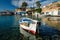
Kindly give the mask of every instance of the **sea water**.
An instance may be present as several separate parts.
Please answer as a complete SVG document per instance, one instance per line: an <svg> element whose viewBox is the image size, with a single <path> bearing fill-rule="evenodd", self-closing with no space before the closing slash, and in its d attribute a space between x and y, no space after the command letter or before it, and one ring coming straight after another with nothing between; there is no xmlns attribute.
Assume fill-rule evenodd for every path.
<svg viewBox="0 0 60 40"><path fill-rule="evenodd" d="M29 33L29 37L24 36L24 34L20 34L20 32L19 28L20 30L19 25L19 19L21 18L18 14L17 16L15 15L13 16L0 16L0 40L40 40L38 39L43 40L52 40L50 39L54 40L54 37L57 36L59 37L60 33L60 31L54 28L43 22L41 22L41 24L38 29L39 29L39 34L37 34L37 36ZM28 34L28 33L29 32L25 33Z"/></svg>

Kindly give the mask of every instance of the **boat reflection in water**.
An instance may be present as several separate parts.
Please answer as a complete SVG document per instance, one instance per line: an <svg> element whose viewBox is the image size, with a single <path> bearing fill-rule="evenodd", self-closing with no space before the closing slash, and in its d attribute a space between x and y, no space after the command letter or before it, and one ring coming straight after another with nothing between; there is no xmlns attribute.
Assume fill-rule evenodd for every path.
<svg viewBox="0 0 60 40"><path fill-rule="evenodd" d="M56 21L58 22L48 20L48 18L43 18L41 24L38 28L39 32L37 35L34 35L24 30L20 27L20 33L24 35L23 39L21 40L60 40L60 30L58 30L59 28L58 27L60 26L59 22L60 24L60 22ZM57 25L57 23L58 23L58 24ZM58 29L57 30L57 28L58 28Z"/></svg>
<svg viewBox="0 0 60 40"><path fill-rule="evenodd" d="M21 40L36 40L36 36L31 34L28 32L24 30L20 27L20 32L23 36L23 39Z"/></svg>

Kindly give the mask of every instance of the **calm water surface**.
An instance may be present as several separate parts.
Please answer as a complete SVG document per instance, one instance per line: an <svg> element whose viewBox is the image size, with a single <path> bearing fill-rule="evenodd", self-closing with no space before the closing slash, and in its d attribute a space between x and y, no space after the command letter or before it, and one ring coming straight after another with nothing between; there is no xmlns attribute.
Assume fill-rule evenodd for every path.
<svg viewBox="0 0 60 40"><path fill-rule="evenodd" d="M19 27L18 20L16 16L0 16L0 40L20 40L20 36Z"/></svg>
<svg viewBox="0 0 60 40"><path fill-rule="evenodd" d="M37 40L37 38L39 38L43 40L46 40L46 38L45 38L46 36L50 36L48 37L49 38L51 39L52 36L57 34L57 35L60 35L60 33L59 30L57 30L56 28L53 28L52 26L50 26L43 22L42 22L42 24L39 26L39 35L38 36L33 35L27 32L26 34L23 34L22 36L20 36L21 35L19 30L19 24L18 21L19 21L20 17L19 15L17 16L15 15L15 16L0 16L0 40ZM26 34L28 34L28 36ZM21 39L22 38L22 39ZM43 39L42 39L43 38Z"/></svg>

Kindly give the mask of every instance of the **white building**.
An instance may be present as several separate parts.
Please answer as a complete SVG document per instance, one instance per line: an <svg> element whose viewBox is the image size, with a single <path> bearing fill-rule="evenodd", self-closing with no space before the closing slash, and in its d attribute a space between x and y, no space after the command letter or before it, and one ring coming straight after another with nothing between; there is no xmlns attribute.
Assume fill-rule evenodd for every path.
<svg viewBox="0 0 60 40"><path fill-rule="evenodd" d="M51 4L50 4L43 8L42 9L42 13L44 13L46 15L60 15L60 2L56 2Z"/></svg>

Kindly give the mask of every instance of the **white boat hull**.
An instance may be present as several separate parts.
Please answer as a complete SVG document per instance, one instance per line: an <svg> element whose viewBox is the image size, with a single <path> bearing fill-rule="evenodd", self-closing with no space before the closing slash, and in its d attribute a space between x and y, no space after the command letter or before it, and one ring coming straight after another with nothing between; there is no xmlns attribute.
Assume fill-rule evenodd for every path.
<svg viewBox="0 0 60 40"><path fill-rule="evenodd" d="M26 31L33 33L31 34L36 34L36 27L38 26L30 24L32 26L30 27L26 27L23 25L21 25L19 26L25 30L28 30Z"/></svg>
<svg viewBox="0 0 60 40"><path fill-rule="evenodd" d="M27 18L28 19L28 21L26 21L24 19L26 19L24 18L21 23L21 21L19 22L20 24L19 24L22 29L26 30L31 33L34 34L34 35L37 34L36 29L37 29L37 22L38 22L37 20L32 20L32 19ZM29 22L27 22L31 20L31 23ZM24 21L23 20L24 20Z"/></svg>

